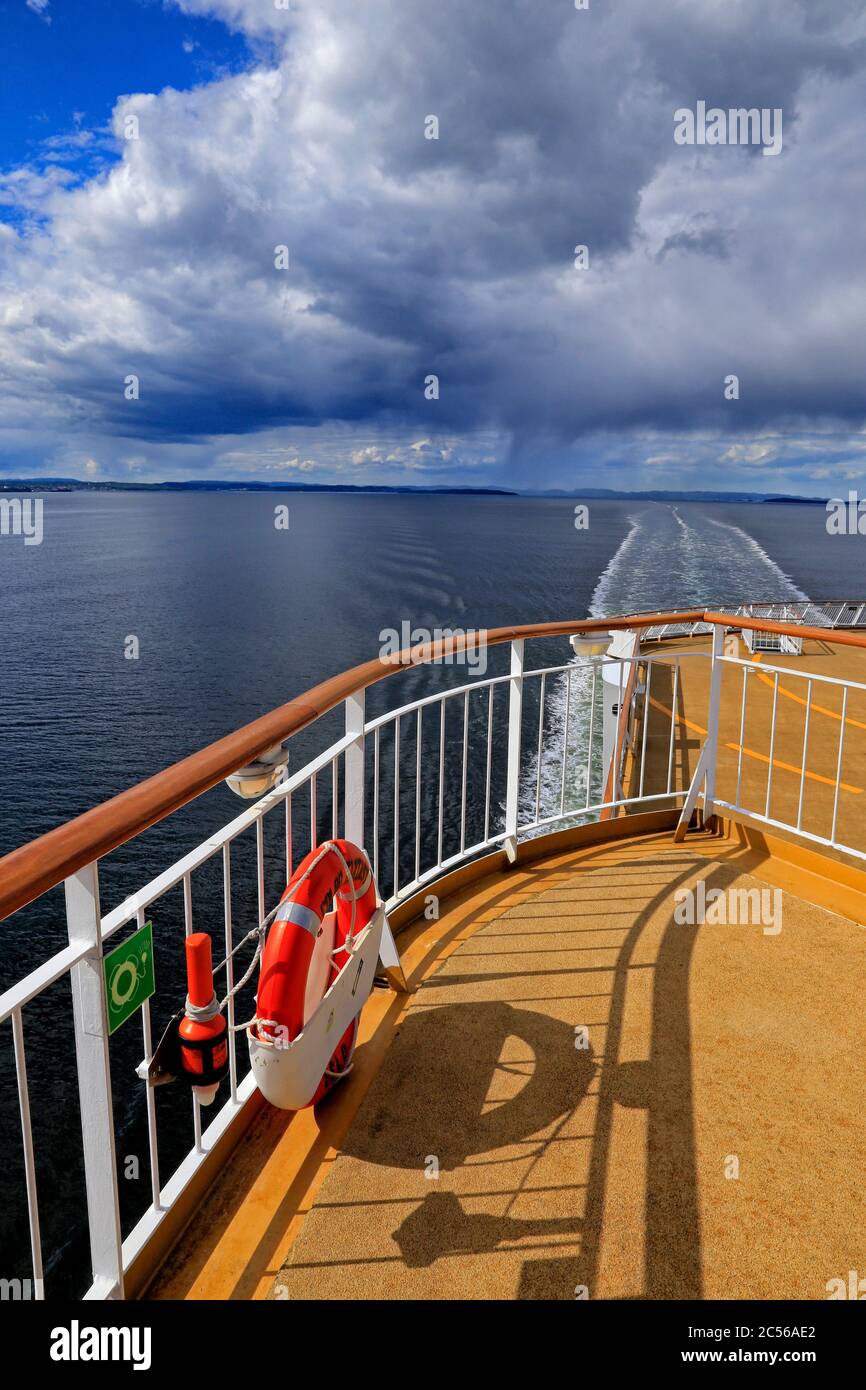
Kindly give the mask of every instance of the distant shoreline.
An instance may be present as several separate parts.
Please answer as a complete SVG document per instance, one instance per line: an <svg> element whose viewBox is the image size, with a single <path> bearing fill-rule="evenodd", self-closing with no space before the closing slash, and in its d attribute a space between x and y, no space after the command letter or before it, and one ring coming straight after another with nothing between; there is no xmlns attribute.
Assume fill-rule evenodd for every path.
<svg viewBox="0 0 866 1390"><path fill-rule="evenodd" d="M166 492L240 491L249 492L321 492L354 493L366 492L390 494L395 493L518 496L514 490L494 487L440 486L433 487L367 484L363 485L207 480L165 481L149 483L106 480L95 481L63 478L24 478L20 479L0 479L0 492L48 491L59 492L135 492L139 491Z"/></svg>
<svg viewBox="0 0 866 1390"><path fill-rule="evenodd" d="M752 504L781 503L825 506L829 498L778 494L696 491L621 491L599 488L526 490L497 487L396 485L205 480L165 481L149 483L106 480L95 481L67 478L21 478L17 479L0 479L0 493L46 492L287 492L310 493L516 497L555 500L601 500L685 502L746 503Z"/></svg>

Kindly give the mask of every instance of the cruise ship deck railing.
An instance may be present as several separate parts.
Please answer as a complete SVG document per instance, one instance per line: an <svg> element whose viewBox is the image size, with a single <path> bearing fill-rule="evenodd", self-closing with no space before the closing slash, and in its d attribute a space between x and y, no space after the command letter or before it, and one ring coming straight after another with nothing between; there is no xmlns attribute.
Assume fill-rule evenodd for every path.
<svg viewBox="0 0 866 1390"><path fill-rule="evenodd" d="M702 798L707 813L717 806L755 816L755 810L740 806L740 782L733 802L716 800L715 783L720 683L724 663L745 665L724 651L724 632L752 621L733 615L698 611L492 630L486 634L487 645L510 645L509 671L420 698L368 719L364 693L373 683L407 668L459 654L466 644L454 637L349 671L0 861L0 917L5 918L63 881L69 943L0 997L0 1022L11 1020L18 1087L34 1291L45 1294L37 1176L25 1053L24 1012L29 1003L64 976L71 980L92 1279L87 1298L123 1297L125 1275L253 1094L252 1074L239 1075L236 1034L230 1033L230 1094L205 1129L197 1097L192 1100L192 1149L171 1175L162 1174L154 1090L145 1085L151 1204L124 1240L121 1225L102 958L106 944L128 924L143 924L150 907L164 894L182 884L184 931L196 929L194 874L211 860L221 863L226 986L233 986L232 846L244 835L255 836L258 920L269 911L264 864L264 822L272 813L285 817L285 876L293 870L293 812L301 797L308 798L311 843L316 837L318 792L323 778L330 798L331 830L368 847L378 880L390 883L389 910L461 863L499 847L513 858L519 841L560 826L609 816L624 808L682 805L681 827ZM223 778L342 704L345 732L318 756L110 911L101 911L98 860L219 783ZM647 656L637 639L626 655L582 664L571 661L527 669L527 641L606 631L638 632L661 619L672 624L707 623L714 633L705 743L689 786L677 774L677 735L685 726L679 709L683 658L710 660L709 651L678 649ZM462 719L457 796L445 792L446 721L451 710ZM827 838L802 830L803 787L794 832L842 849L835 837L845 729L843 709L832 830ZM426 773L436 786L434 834L423 835L421 788ZM670 716L653 731L657 783L646 785L650 704ZM470 767L483 786L480 829L470 831L469 802ZM608 768L599 756L605 735L604 702L616 695ZM149 1001L141 1007L142 1053L149 1059L153 1046ZM429 769L424 760L425 730L432 730L438 755ZM834 632L834 641L866 648L866 636ZM493 791L496 756L505 760L502 796ZM623 767L628 754L636 771L623 795ZM769 796L757 819L774 826ZM670 706L652 695L663 678ZM403 792L407 750L410 756L408 794ZM798 629L802 635L825 636L820 629ZM436 853L423 853L432 838Z"/></svg>
<svg viewBox="0 0 866 1390"><path fill-rule="evenodd" d="M762 661L760 665L725 650L720 615L707 615L714 620L711 686L708 715L708 735L681 814L677 835L682 838L696 804L702 800L705 818L721 809L866 862L866 850L839 836L839 808L848 726L863 727L863 723L849 716L849 698L853 692L866 692L866 683L790 666L782 667ZM840 724L832 766L820 777L832 787L832 805L825 809L826 834L805 825L812 716L815 710ZM749 678L757 671L772 684L772 699L766 753L758 753L768 768L762 796L747 796L743 788L744 755L748 753L746 725L749 703ZM739 712L735 787L732 797L720 797L716 791L719 716L722 674L725 668L742 673L737 694ZM798 767L782 762L778 757L778 735L780 720L780 680L800 684L802 696L781 686L782 695L793 695L803 706L802 742L797 751ZM797 813L786 816L780 808L774 812L775 772L780 765L789 773L799 774L795 800ZM784 631L778 622L770 628L798 645L787 650L799 655L805 637L826 641L829 635L823 627ZM747 635L749 630L765 632L765 621L762 614L728 620ZM840 692L839 711L815 704L815 691L819 688ZM866 638L834 630L831 640L840 645L866 647Z"/></svg>

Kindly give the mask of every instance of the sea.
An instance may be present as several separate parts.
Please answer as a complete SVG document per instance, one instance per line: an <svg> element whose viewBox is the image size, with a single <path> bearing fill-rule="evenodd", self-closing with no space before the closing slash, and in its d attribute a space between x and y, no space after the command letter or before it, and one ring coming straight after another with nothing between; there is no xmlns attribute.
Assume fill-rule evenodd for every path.
<svg viewBox="0 0 866 1390"><path fill-rule="evenodd" d="M22 536L0 536L0 587L3 609L0 686L0 855L41 834L347 668L375 656L392 631L484 628L646 610L783 600L866 597L866 537L829 535L823 505L588 500L588 525L577 527L574 499L540 499L503 495L399 494L70 492L45 494L41 545L25 545ZM48 1296L80 1296L90 1281L69 982L62 980L25 1008L23 1017ZM101 862L102 910L110 908L236 814L240 803L222 786ZM111 1039L111 1060L123 1231L126 1235L151 1201L144 1090L133 1071L144 1055L141 1028L133 1019ZM29 1276L29 1242L11 1027L0 1028L0 1148L5 1198L0 1208L0 1278ZM2 924L0 988L6 988L66 943L62 888ZM152 1022L156 1037L182 999L182 899L178 889L153 907L157 986ZM162 1182L192 1144L189 1096L178 1086L157 1091ZM368 694L370 716L467 678L464 670L419 668L383 681ZM563 737L567 711L577 745L585 737L589 700L577 674L568 703L562 681L549 689L548 730ZM255 924L255 869L249 846L239 848L233 878L233 943ZM195 876L195 925L222 939L222 890L219 860ZM339 711L293 740L292 767L299 767L341 733ZM550 802L556 792L556 738L551 736L549 762L539 774L527 739L524 794ZM284 823L268 829L266 875L272 902L285 880ZM568 643L552 640L529 647L535 665L568 662ZM313 835L308 804L295 811L293 849L300 856ZM428 853L436 792L426 781L419 792ZM315 836L330 833L328 787L322 784ZM477 759L473 754L470 818L479 818ZM447 730L449 756L460 757L460 718ZM489 675L504 671L507 649L491 649ZM492 787L496 815L501 810L503 769L497 765ZM385 837L382 876L392 872L394 844ZM576 771L569 795L582 798L587 775ZM414 847L398 845L401 869ZM383 735L383 767L393 751ZM402 751L412 759L411 728Z"/></svg>

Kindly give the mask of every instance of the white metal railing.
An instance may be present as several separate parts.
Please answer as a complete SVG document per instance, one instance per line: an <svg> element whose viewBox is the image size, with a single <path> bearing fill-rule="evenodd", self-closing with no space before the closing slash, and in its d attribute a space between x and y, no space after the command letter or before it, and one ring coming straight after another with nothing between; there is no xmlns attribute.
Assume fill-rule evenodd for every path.
<svg viewBox="0 0 866 1390"><path fill-rule="evenodd" d="M40 1199L25 1045L26 1008L60 980L71 981L91 1271L90 1298L122 1297L124 1273L139 1256L253 1094L254 1082L229 1032L230 1078L226 1099L205 1128L198 1099L191 1100L192 1147L170 1174L162 1172L157 1107L153 1090L131 1074L129 1085L143 1086L151 1201L124 1238L121 1223L102 963L105 946L128 925L139 924L166 893L181 890L183 931L196 929L198 875L211 863L219 872L228 988L233 984L233 850L242 842L254 851L253 907L260 921L274 903L265 868L265 825L279 831L285 879L292 873L299 832L313 847L324 815L330 832L365 845L389 910L458 865L498 847L513 857L519 842L553 829L631 809L681 805L680 835L700 800L707 816L720 808L864 860L866 852L840 834L846 735L851 725L850 700L866 693L866 683L746 660L725 652L724 626L713 624L713 651L678 649L649 656L635 640L616 657L527 667L525 641L513 640L507 672L437 691L368 719L363 690L344 701L344 731L325 750L113 908L101 911L98 864L89 863L65 881L67 944L0 996L0 1022L10 1020L16 1071L33 1286L37 1298L44 1294ZM682 662L710 661L703 744L689 785L684 731ZM840 723L831 776L821 775L823 804L810 803L809 751L816 713ZM750 682L759 670L770 685L764 698L769 720L766 750L747 749ZM724 672L740 697L732 706L739 737L729 742L724 770L719 760L719 724ZM779 715L793 681L802 683L803 731L792 754L790 728ZM744 784L744 758L761 760L768 771L759 795ZM146 1059L153 1052L150 1003L141 1008L141 1046ZM800 777L785 805L779 801L778 768ZM814 698L823 685L833 710Z"/></svg>
<svg viewBox="0 0 866 1390"><path fill-rule="evenodd" d="M707 818L719 808L864 861L866 850L839 834L840 795L844 791L860 796L866 789L844 783L842 778L848 726L865 727L863 720L853 719L849 713L849 698L853 692L866 692L866 683L792 667L781 667L724 653L724 631L717 625L714 630L707 734L681 814L678 834L681 838L700 799ZM719 757L719 720L722 678L725 669L741 673L737 698L736 784L726 797L716 792ZM762 676L772 687L765 751L748 747L749 683ZM819 774L808 770L814 711L838 724L839 730L830 766ZM788 757L780 756L779 730L791 730L790 720L780 718L780 695L801 705L803 711L802 736L796 728L794 746L787 749ZM748 794L743 787L745 758L756 759L767 768L763 787ZM811 824L805 825L809 783L825 788L830 795L823 806L811 806ZM797 779L792 796L788 796L788 805L780 807L776 775L779 770ZM815 704L815 687L823 687L839 700L838 710ZM802 649L802 639L791 638L800 644L794 649L798 655Z"/></svg>
<svg viewBox="0 0 866 1390"><path fill-rule="evenodd" d="M861 600L798 600L778 602L743 604L736 610L739 615L754 618L764 617L779 623L797 624L832 629L849 630L861 628L866 620L866 604Z"/></svg>
<svg viewBox="0 0 866 1390"><path fill-rule="evenodd" d="M763 617L775 622L804 625L842 630L856 630L866 626L866 603L861 600L825 600L772 601L739 605L732 616ZM664 641L677 637L710 634L713 625L701 619L686 621L667 621L646 627L642 632L642 642ZM787 635L790 642L798 642L799 646L780 646L777 635L774 644L769 649L797 654L802 648L802 639ZM763 649L758 641L753 645L748 629L743 634L750 651ZM708 604L708 607L725 610L725 603ZM768 638L771 634L761 633L761 638Z"/></svg>
<svg viewBox="0 0 866 1390"><path fill-rule="evenodd" d="M798 637L785 634L749 630L744 635L745 644L750 653L761 652L777 652L784 655L802 655L803 639Z"/></svg>
<svg viewBox="0 0 866 1390"><path fill-rule="evenodd" d="M157 1107L152 1087L129 1076L126 1081L144 1088L151 1203L124 1238L121 1222L102 962L105 945L129 924L141 924L157 902L172 890L182 889L184 932L196 929L196 875L211 862L220 870L227 987L233 984L232 850L243 839L255 847L255 907L260 921L269 909L265 863L265 824L282 815L286 878L294 867L293 816L300 805L314 846L321 809L330 801L330 831L366 845L379 883L389 885L388 910L459 864L500 846L513 858L519 840L633 806L678 805L687 796L685 760L679 775L676 753L681 660L709 658L705 651L644 656L635 637L630 656L527 668L524 640L512 641L508 672L425 696L368 720L363 690L344 701L345 731L330 746L219 830L105 913L101 912L99 873L95 860L65 881L68 944L0 996L0 1022L11 1019L18 1085L33 1279L37 1298L44 1294L38 1184L25 1050L25 1007L67 976L71 982L91 1269L90 1298L123 1297L124 1272L136 1260L254 1092L252 1074L242 1069L235 1032L229 1031L230 1080L226 1099L205 1129L198 1097L192 1096L192 1147L170 1176L161 1171ZM651 736L658 776L652 786L647 779L649 709L660 716ZM621 783L627 751L640 767L639 782L625 795ZM150 1002L140 1010L144 1058L153 1054ZM643 723L637 744L633 734L640 705ZM669 697L651 704L650 690ZM229 1025L234 1024L234 1000L229 1000ZM606 758L617 761L612 781Z"/></svg>

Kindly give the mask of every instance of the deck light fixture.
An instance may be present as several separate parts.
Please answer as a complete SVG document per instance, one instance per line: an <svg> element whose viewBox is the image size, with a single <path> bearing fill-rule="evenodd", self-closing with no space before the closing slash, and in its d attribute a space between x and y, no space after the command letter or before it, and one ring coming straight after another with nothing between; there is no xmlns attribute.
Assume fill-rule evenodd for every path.
<svg viewBox="0 0 866 1390"><path fill-rule="evenodd" d="M288 750L281 744L277 744L263 754L255 761L237 770L224 780L232 791L245 800L256 800L274 788L282 779L287 770L288 762Z"/></svg>
<svg viewBox="0 0 866 1390"><path fill-rule="evenodd" d="M570 636L570 641L573 651L578 658L589 660L597 659L605 654L611 640L611 632L601 631Z"/></svg>

